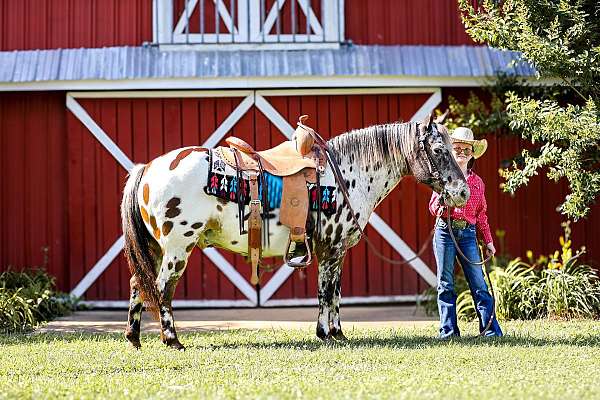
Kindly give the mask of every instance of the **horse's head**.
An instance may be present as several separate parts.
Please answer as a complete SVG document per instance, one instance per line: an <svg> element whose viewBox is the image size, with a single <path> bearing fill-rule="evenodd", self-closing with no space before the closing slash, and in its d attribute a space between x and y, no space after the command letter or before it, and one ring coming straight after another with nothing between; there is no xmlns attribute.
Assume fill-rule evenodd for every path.
<svg viewBox="0 0 600 400"><path fill-rule="evenodd" d="M411 170L418 181L427 185L437 192L442 194L446 206L461 207L465 205L470 195L469 189L464 176L451 153L451 144L447 129L441 124L441 120L433 121L431 115L419 124L416 147L416 156L412 163Z"/></svg>

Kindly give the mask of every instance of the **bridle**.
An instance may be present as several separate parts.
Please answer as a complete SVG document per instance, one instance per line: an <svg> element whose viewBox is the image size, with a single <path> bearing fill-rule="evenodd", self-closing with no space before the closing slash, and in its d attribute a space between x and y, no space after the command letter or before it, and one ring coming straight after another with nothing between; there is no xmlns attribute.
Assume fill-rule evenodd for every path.
<svg viewBox="0 0 600 400"><path fill-rule="evenodd" d="M420 152L425 154L426 163L425 164L429 173L433 179L439 181L441 184L441 174L438 167L434 161L430 146L426 144L430 135L433 133L433 129L430 133L428 129L431 125L426 126L422 131L418 123L419 129L419 135L418 139L419 149Z"/></svg>

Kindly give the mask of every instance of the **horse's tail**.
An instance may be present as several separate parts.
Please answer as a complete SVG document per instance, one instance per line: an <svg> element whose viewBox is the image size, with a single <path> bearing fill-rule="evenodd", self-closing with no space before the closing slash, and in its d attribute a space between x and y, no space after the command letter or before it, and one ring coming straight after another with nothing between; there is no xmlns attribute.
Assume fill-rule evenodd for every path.
<svg viewBox="0 0 600 400"><path fill-rule="evenodd" d="M140 293L149 311L157 318L160 300L160 296L156 284L157 275L154 255L152 249L160 248L157 242L148 231L142 218L138 201L138 188L144 172L144 165L136 165L131 171L125 186L121 207L122 226L124 235L124 253L128 263L131 274L135 276L140 286Z"/></svg>

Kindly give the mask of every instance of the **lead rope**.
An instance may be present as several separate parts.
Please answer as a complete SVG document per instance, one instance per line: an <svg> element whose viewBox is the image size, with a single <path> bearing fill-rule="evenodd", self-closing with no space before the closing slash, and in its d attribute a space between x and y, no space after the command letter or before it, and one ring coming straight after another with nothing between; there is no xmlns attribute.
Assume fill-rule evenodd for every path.
<svg viewBox="0 0 600 400"><path fill-rule="evenodd" d="M492 282L487 271L486 265L488 261L490 261L493 256L489 256L481 262L475 262L467 258L461 250L457 242L452 229L450 216L451 212L450 207L442 206L439 213L438 217L441 217L444 208L448 208L447 215L447 227L451 238L454 244L457 251L461 257L469 263L475 265L481 265L484 276L486 277L489 283L491 293L492 301L492 312L485 328L480 332L478 336L484 336L486 332L490 329L494 319L496 315L495 309L496 305L495 293L493 287ZM483 253L480 246L478 246L480 251L481 257L483 260ZM477 307L474 308L477 310Z"/></svg>

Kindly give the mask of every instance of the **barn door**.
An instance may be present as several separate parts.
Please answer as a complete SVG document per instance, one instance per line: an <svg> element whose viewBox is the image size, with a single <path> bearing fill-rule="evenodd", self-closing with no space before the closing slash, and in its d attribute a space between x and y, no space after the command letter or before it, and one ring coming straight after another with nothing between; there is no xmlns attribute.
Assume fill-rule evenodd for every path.
<svg viewBox="0 0 600 400"><path fill-rule="evenodd" d="M69 145L69 190L70 280L72 293L100 306L127 306L129 273L120 253L123 245L118 207L127 171L136 163L144 163L174 148L200 144L210 147L223 144L228 135L240 136L260 149L270 147L290 137L295 129L292 125L300 114L311 114L311 124L326 138L351 129L391 120L420 118L435 107L441 99L439 90L391 89L355 90L319 91L221 91L93 92L67 94ZM264 273L260 289L249 284L250 268L243 258L214 249L194 252L176 293L175 306L234 307L316 304L316 266L296 273L278 260L267 260L274 265L273 271ZM351 250L343 277L345 302L393 301L414 299L414 295L436 280L427 264L419 259L413 261L410 268L399 269L385 265L368 252L363 244ZM408 228L414 221L397 221L393 203L398 200L394 195L381 205L370 220L369 236L379 236L382 251L390 255L400 254L405 258L412 257L420 234ZM424 201L414 181L402 182L401 192L412 193L411 201ZM401 239L397 231L406 231L407 241Z"/></svg>

